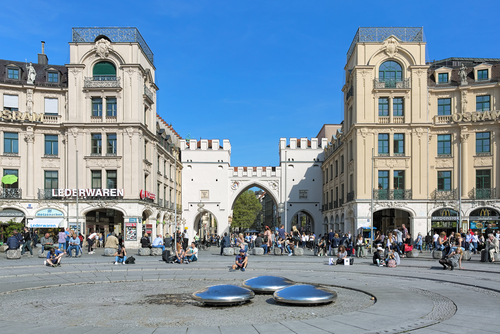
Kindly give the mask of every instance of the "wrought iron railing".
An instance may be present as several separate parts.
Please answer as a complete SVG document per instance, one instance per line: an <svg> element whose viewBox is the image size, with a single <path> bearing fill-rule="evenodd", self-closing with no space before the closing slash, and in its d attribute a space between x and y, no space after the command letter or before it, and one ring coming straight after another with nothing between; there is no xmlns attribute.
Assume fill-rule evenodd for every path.
<svg viewBox="0 0 500 334"><path fill-rule="evenodd" d="M412 199L412 190L400 189L374 189L373 192L373 198L376 200L408 200Z"/></svg>
<svg viewBox="0 0 500 334"><path fill-rule="evenodd" d="M496 197L496 188L474 188L474 192L475 199L495 199Z"/></svg>
<svg viewBox="0 0 500 334"><path fill-rule="evenodd" d="M153 99L153 92L150 90L144 85L144 93L151 101L155 101Z"/></svg>
<svg viewBox="0 0 500 334"><path fill-rule="evenodd" d="M18 188L0 188L0 198L5 199L21 199L22 197L22 189Z"/></svg>
<svg viewBox="0 0 500 334"><path fill-rule="evenodd" d="M52 193L52 189L38 189L38 199L57 199L58 197L53 196Z"/></svg>
<svg viewBox="0 0 500 334"><path fill-rule="evenodd" d="M354 200L354 191L350 191L352 192L347 193L347 202L350 202Z"/></svg>
<svg viewBox="0 0 500 334"><path fill-rule="evenodd" d="M154 64L154 55L137 28L131 27L97 27L91 28L80 27L72 29L72 42L83 42L94 43L96 38L101 35L108 37L113 42L133 42L138 43L140 47L152 64Z"/></svg>
<svg viewBox="0 0 500 334"><path fill-rule="evenodd" d="M328 203L328 208L329 210L333 209L333 203L331 202Z"/></svg>
<svg viewBox="0 0 500 334"><path fill-rule="evenodd" d="M339 207L338 202L338 200L335 200L334 203L334 208L338 208Z"/></svg>
<svg viewBox="0 0 500 334"><path fill-rule="evenodd" d="M393 35L403 42L425 42L425 38L422 27L359 27L354 37L349 49L347 53L347 59L348 61L354 51L355 45L360 42L381 42Z"/></svg>
<svg viewBox="0 0 500 334"><path fill-rule="evenodd" d="M341 207L344 203L344 199L342 198L343 199L339 199L339 207Z"/></svg>
<svg viewBox="0 0 500 334"><path fill-rule="evenodd" d="M437 189L431 193L431 198L437 200L451 200L458 199L458 191L455 187L455 189L447 190L441 190Z"/></svg>
<svg viewBox="0 0 500 334"><path fill-rule="evenodd" d="M406 78L404 79L374 79L374 89L384 89L388 88L397 89L410 89L411 85L410 78Z"/></svg>
<svg viewBox="0 0 500 334"><path fill-rule="evenodd" d="M163 199L159 198L158 197L157 202L158 206L163 207Z"/></svg>
<svg viewBox="0 0 500 334"><path fill-rule="evenodd" d="M103 80L98 79L104 77L85 77L84 80L84 88L120 88L121 86L121 78L119 77L106 77L109 79Z"/></svg>

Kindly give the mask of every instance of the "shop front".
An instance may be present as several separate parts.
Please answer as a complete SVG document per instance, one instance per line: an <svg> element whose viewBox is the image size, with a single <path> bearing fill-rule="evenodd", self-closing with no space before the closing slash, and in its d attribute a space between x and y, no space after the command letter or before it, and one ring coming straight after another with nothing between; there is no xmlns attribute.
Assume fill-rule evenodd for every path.
<svg viewBox="0 0 500 334"><path fill-rule="evenodd" d="M95 232L103 235L103 242L105 243L106 238L110 233L114 232L119 239L123 240L123 234L125 230L124 220L123 213L120 211L112 209L103 208L101 209L96 209L86 213L85 220L85 235L87 236Z"/></svg>
<svg viewBox="0 0 500 334"><path fill-rule="evenodd" d="M14 209L10 209L8 208L1 211L0 212L0 242L3 242L2 243L6 241L6 236L4 232L6 226L13 222L16 223L21 223L25 220L25 216L24 212Z"/></svg>
<svg viewBox="0 0 500 334"><path fill-rule="evenodd" d="M448 237L451 232L457 232L457 225L459 218L458 212L452 209L448 208L444 208L434 212L431 217L431 234L445 232Z"/></svg>
<svg viewBox="0 0 500 334"><path fill-rule="evenodd" d="M469 218L469 228L475 232L476 231L479 233L484 233L489 224L491 224L491 228L495 230L499 229L500 214L497 210L489 208L483 207L474 210L470 213Z"/></svg>
<svg viewBox="0 0 500 334"><path fill-rule="evenodd" d="M47 233L55 240L59 232L66 227L65 219L65 215L62 211L55 209L48 208L37 211L34 219L28 219L27 227L33 230L38 232L39 238Z"/></svg>

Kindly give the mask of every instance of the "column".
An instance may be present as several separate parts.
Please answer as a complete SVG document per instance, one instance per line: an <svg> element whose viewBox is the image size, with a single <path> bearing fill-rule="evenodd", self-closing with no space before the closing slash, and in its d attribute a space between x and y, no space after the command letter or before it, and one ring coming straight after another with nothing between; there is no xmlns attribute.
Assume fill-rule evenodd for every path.
<svg viewBox="0 0 500 334"><path fill-rule="evenodd" d="M34 188L34 165L33 152L34 134L32 133L29 133L25 134L25 140L27 143L27 169L28 167L27 174L27 198L33 198Z"/></svg>
<svg viewBox="0 0 500 334"><path fill-rule="evenodd" d="M461 159L462 171L461 169L462 189L462 193L459 195L463 198L467 198L468 190L468 162L469 158L467 154L467 141L469 134L460 134L460 139L462 146Z"/></svg>

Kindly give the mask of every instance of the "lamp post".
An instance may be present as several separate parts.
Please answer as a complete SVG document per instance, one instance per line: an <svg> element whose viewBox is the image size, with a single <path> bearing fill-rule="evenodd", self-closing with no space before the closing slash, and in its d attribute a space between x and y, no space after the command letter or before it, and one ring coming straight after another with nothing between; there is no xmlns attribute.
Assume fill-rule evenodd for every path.
<svg viewBox="0 0 500 334"><path fill-rule="evenodd" d="M201 226L202 228L202 222L203 214L205 211L204 207L205 205L201 201L197 204L198 208L197 210L200 214L199 226L200 228L200 238L203 238L202 231L203 233Z"/></svg>
<svg viewBox="0 0 500 334"><path fill-rule="evenodd" d="M281 202L278 206L278 211L280 215L280 219L281 217L281 216L285 210L285 205L282 203ZM284 225L285 227L285 225L281 220L280 225Z"/></svg>

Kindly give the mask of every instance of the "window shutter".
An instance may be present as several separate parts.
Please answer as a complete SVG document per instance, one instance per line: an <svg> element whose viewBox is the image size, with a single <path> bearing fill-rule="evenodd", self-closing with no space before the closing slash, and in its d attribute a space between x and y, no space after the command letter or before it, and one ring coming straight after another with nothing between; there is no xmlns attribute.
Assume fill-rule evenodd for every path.
<svg viewBox="0 0 500 334"><path fill-rule="evenodd" d="M56 98L45 98L45 113L50 114L58 114L58 99Z"/></svg>
<svg viewBox="0 0 500 334"><path fill-rule="evenodd" d="M4 107L13 108L18 108L19 102L18 103L19 97L16 95L4 95Z"/></svg>

